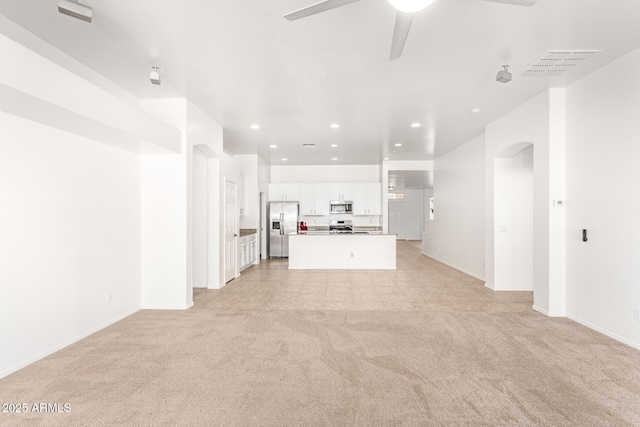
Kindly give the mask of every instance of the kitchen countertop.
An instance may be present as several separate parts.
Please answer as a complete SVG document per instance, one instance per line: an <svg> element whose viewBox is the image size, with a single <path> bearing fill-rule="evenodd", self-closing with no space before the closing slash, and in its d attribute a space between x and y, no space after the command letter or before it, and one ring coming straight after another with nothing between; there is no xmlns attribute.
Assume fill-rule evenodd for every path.
<svg viewBox="0 0 640 427"><path fill-rule="evenodd" d="M356 231L352 233L332 233L328 231L322 231L310 230L304 231L302 230L297 233L290 233L290 235L320 235L343 236L352 236L357 235L355 236L368 235L383 235L382 231Z"/></svg>
<svg viewBox="0 0 640 427"><path fill-rule="evenodd" d="M239 236L242 237L253 234L255 234L257 233L257 229L240 229L239 232Z"/></svg>

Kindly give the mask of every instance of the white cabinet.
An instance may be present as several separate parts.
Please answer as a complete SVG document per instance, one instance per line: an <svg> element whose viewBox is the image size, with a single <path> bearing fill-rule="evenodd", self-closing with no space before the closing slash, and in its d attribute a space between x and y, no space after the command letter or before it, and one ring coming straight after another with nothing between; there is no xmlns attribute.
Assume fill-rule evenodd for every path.
<svg viewBox="0 0 640 427"><path fill-rule="evenodd" d="M256 248L257 250L257 234L250 234L239 238L239 248L238 252L239 264L239 268L241 271L247 268L256 261L257 255Z"/></svg>
<svg viewBox="0 0 640 427"><path fill-rule="evenodd" d="M354 184L331 184L330 189L330 201L353 201L354 193Z"/></svg>
<svg viewBox="0 0 640 427"><path fill-rule="evenodd" d="M355 184L354 187L353 210L353 214L362 216L371 215L381 215L382 208L381 207L382 202L381 191L381 183L366 183L364 184Z"/></svg>
<svg viewBox="0 0 640 427"><path fill-rule="evenodd" d="M300 201L301 195L301 188L300 184L269 184L269 201Z"/></svg>
<svg viewBox="0 0 640 427"><path fill-rule="evenodd" d="M300 190L301 195L300 200L300 213L304 216L321 216L329 213L329 188L327 185L309 184L302 184Z"/></svg>

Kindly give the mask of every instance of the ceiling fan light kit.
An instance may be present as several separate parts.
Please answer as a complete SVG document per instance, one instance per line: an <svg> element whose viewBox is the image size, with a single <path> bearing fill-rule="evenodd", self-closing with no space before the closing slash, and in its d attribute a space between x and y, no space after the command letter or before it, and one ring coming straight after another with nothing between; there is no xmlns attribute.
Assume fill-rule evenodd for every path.
<svg viewBox="0 0 640 427"><path fill-rule="evenodd" d="M401 12L408 13L415 13L420 11L432 4L434 0L387 0L394 8Z"/></svg>
<svg viewBox="0 0 640 427"><path fill-rule="evenodd" d="M387 0L397 11L391 46L390 61L400 57L402 53L411 27L414 14L426 8L433 3L434 0ZM317 14L353 3L360 0L323 0L311 5L283 15L287 20L291 21ZM485 0L514 5L532 6L538 0Z"/></svg>

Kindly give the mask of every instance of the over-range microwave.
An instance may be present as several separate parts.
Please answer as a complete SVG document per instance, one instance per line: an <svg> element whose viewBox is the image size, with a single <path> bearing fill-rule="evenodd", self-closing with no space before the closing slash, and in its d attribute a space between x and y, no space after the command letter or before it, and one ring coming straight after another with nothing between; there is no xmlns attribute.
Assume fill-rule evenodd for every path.
<svg viewBox="0 0 640 427"><path fill-rule="evenodd" d="M350 201L330 201L330 213L333 214L352 214L352 204L354 204Z"/></svg>

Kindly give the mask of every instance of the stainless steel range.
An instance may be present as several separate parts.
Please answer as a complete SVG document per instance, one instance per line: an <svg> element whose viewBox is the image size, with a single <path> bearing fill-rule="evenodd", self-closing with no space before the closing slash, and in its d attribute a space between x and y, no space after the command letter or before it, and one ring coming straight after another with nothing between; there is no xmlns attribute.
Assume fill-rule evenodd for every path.
<svg viewBox="0 0 640 427"><path fill-rule="evenodd" d="M332 220L329 225L329 232L332 234L345 234L354 232L353 224L353 220Z"/></svg>

